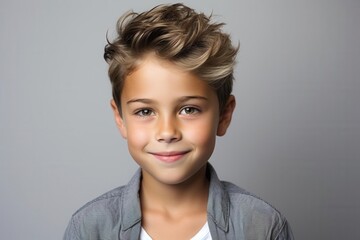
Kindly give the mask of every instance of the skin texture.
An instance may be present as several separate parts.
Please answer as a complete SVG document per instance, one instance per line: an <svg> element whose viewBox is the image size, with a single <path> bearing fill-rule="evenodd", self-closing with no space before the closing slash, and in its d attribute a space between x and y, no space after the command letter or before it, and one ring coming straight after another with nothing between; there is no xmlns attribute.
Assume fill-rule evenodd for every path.
<svg viewBox="0 0 360 240"><path fill-rule="evenodd" d="M191 238L202 226L206 221L206 210L208 190L208 182L206 176L206 164L214 149L216 137L224 135L230 123L236 100L231 95L224 110L220 113L216 92L203 81L193 74L183 71L170 62L157 58L153 53L144 57L136 69L126 77L121 97L121 107L122 111L121 116L113 100L111 103L116 122L121 134L127 141L130 154L142 169L142 179L140 196L143 217L142 224L148 233L155 239L162 239Z"/></svg>

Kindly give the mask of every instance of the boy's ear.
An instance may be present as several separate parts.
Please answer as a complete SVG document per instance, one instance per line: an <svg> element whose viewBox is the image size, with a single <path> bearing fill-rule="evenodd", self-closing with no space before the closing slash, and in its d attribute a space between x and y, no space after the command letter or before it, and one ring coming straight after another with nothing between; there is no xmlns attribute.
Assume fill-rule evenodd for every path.
<svg viewBox="0 0 360 240"><path fill-rule="evenodd" d="M116 124L121 134L124 139L127 139L127 133L125 125L125 123L122 116L121 116L118 108L114 100L112 99L110 102L111 107L113 111Z"/></svg>
<svg viewBox="0 0 360 240"><path fill-rule="evenodd" d="M231 95L230 96L224 107L221 112L217 130L217 136L221 136L225 135L226 132L228 127L229 127L236 104L235 96Z"/></svg>

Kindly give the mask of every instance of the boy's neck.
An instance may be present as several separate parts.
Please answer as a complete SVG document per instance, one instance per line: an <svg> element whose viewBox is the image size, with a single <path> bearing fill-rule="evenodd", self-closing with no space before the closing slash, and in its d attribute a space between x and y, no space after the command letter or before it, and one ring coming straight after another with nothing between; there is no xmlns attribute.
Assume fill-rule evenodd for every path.
<svg viewBox="0 0 360 240"><path fill-rule="evenodd" d="M209 181L206 175L206 164L193 176L186 181L179 184L170 185L161 183L155 180L150 176L145 173L143 173L142 177L140 195L142 211L150 210L167 214L181 215L188 211L206 211L209 188Z"/></svg>

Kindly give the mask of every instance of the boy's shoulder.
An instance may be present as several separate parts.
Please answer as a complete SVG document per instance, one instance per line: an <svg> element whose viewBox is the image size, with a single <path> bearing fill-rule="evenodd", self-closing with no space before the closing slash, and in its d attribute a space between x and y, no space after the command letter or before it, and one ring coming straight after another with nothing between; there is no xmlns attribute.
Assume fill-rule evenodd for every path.
<svg viewBox="0 0 360 240"><path fill-rule="evenodd" d="M265 233L269 234L271 239L293 239L291 229L286 218L273 206L259 197L243 189L232 183L222 181L225 191L228 193L230 205L229 212L231 212L231 218L233 223L238 226L242 226L242 234L246 234L250 238L259 239ZM235 228L233 229L234 233L240 230Z"/></svg>
<svg viewBox="0 0 360 240"><path fill-rule="evenodd" d="M262 214L266 216L276 216L281 217L280 212L276 208L266 201L252 193L230 182L225 181L221 181L224 189L229 197L230 206L235 212L239 212L242 214L251 212L252 215L257 213Z"/></svg>
<svg viewBox="0 0 360 240"><path fill-rule="evenodd" d="M124 185L116 188L105 193L88 202L74 213L73 216L78 215L86 214L90 214L94 209L96 213L97 213L102 210L112 212L110 213L115 213L120 210L119 209L120 204L121 206L122 197L124 193L126 190L126 185Z"/></svg>
<svg viewBox="0 0 360 240"><path fill-rule="evenodd" d="M138 171L128 184L123 186L118 187L103 194L91 201L87 203L73 214L69 224L65 232L64 239L116 239L119 233L119 229L128 227L137 222L140 221L140 213L135 209L139 209L137 190L139 188L140 172ZM126 210L126 215L121 213Z"/></svg>
<svg viewBox="0 0 360 240"><path fill-rule="evenodd" d="M64 234L63 240L88 239L117 239L118 231L116 231L120 222L121 216L121 208L120 208L122 200L126 188L125 186L121 186L102 195L87 203L73 214Z"/></svg>
<svg viewBox="0 0 360 240"><path fill-rule="evenodd" d="M276 215L280 217L281 215L279 211L274 207L263 199L231 182L223 181L219 179L215 170L211 165L209 165L210 175L211 176L210 191L213 199L217 199L216 204L223 203L229 203L228 208L232 211L231 213L233 214L237 212L242 214L251 212L252 214L256 211L261 212L266 215L272 216ZM227 209L222 209L225 211Z"/></svg>
<svg viewBox="0 0 360 240"><path fill-rule="evenodd" d="M246 190L231 182L225 181L221 181L222 184L225 190L229 196L231 202L240 203L244 204L246 206L250 205L251 206L261 207L270 209L273 211L278 212L271 204L254 194Z"/></svg>
<svg viewBox="0 0 360 240"><path fill-rule="evenodd" d="M292 239L292 235L290 227L285 217L273 206L264 200L236 185L230 182L222 181L219 180L212 166L210 169L211 176L208 212L210 216L219 228L228 233L229 238L237 239L238 236L246 236L245 239L264 239L264 234L269 237L268 239Z"/></svg>

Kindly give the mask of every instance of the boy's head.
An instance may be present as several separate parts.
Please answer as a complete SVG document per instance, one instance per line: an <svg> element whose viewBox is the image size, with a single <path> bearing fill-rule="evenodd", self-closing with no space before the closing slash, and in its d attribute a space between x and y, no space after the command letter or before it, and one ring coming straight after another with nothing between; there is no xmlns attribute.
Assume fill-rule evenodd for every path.
<svg viewBox="0 0 360 240"><path fill-rule="evenodd" d="M146 182L169 184L177 184L205 179L206 164L214 150L216 136L224 135L230 123L235 104L235 98L231 95L233 76L233 67L237 50L232 46L228 35L221 32L220 28L223 24L212 24L206 15L195 13L192 9L180 4L173 5L161 5L141 14L130 13L121 18L118 23L118 37L105 47L105 58L109 64L109 74L113 89L113 100L111 104L114 111L115 120L122 136L127 140L129 152L133 158L142 168L142 179Z"/></svg>
<svg viewBox="0 0 360 240"><path fill-rule="evenodd" d="M112 85L113 98L121 114L121 105L120 101L125 78L136 69L141 59L150 53L154 53L158 58L169 61L185 71L189 71L203 80L212 88L216 91L219 103L220 110L222 111L232 91L233 77L233 70L236 54L238 49L233 47L229 36L221 31L222 23L211 23L210 18L202 14L198 14L192 9L180 4L175 4L171 5L160 5L146 12L140 13L129 12L119 19L117 26L118 37L113 41L108 43L105 49L104 58L109 64L109 75Z"/></svg>

